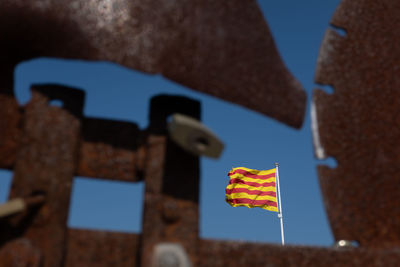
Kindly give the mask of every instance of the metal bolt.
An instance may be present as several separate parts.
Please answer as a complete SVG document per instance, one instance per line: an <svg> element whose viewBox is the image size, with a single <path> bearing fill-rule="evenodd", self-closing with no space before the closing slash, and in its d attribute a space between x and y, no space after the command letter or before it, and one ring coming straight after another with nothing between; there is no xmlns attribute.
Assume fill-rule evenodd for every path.
<svg viewBox="0 0 400 267"><path fill-rule="evenodd" d="M175 203L171 201L166 201L163 205L163 214L162 212L163 218L164 220L169 223L173 223L179 220L180 218L179 210L176 204L177 203Z"/></svg>
<svg viewBox="0 0 400 267"><path fill-rule="evenodd" d="M153 267L192 267L191 263L185 251L181 245L172 243L162 243L155 246L154 253Z"/></svg>
<svg viewBox="0 0 400 267"><path fill-rule="evenodd" d="M36 195L25 199L21 198L17 198L10 200L4 204L0 205L0 218L5 217L6 217L22 212L28 208L34 206L41 204L45 201L45 197L42 195Z"/></svg>
<svg viewBox="0 0 400 267"><path fill-rule="evenodd" d="M358 247L358 243L356 241L346 240L340 240L336 242L335 241L334 247L337 248L351 248Z"/></svg>

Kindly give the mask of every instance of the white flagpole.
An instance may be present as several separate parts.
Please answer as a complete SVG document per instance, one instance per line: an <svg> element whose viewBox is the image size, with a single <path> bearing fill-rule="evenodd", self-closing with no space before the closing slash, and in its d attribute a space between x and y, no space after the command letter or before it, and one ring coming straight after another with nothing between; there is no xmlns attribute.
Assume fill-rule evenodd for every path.
<svg viewBox="0 0 400 267"><path fill-rule="evenodd" d="M281 231L281 235L282 245L284 245L284 236L283 221L283 217L281 203L280 187L279 178L279 172L278 168L279 164L277 163L275 163L276 169L276 178L277 186L278 196L279 210L278 217L280 220Z"/></svg>

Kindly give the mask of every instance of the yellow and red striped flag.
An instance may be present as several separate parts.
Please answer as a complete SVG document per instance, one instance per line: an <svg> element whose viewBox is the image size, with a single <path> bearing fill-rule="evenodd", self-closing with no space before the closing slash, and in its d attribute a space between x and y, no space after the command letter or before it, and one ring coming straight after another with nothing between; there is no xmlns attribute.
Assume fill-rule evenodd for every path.
<svg viewBox="0 0 400 267"><path fill-rule="evenodd" d="M276 168L268 170L256 170L243 167L233 168L228 174L230 178L229 184L226 188L226 202L234 207L241 206L245 206L249 208L258 207L271 211L278 212L276 190Z"/></svg>

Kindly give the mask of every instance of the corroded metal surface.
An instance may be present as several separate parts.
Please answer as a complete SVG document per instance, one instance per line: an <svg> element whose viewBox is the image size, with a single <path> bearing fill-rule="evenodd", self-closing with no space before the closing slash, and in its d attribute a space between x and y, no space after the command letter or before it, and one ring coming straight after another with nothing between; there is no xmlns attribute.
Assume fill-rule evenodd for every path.
<svg viewBox="0 0 400 267"><path fill-rule="evenodd" d="M139 266L140 235L135 234L100 231L77 229L68 229L68 236L67 255L63 266L70 267L82 266L89 267L98 267L110 266L126 267Z"/></svg>
<svg viewBox="0 0 400 267"><path fill-rule="evenodd" d="M128 122L91 118L84 118L82 132L83 136L81 141L79 161L77 173L80 176L95 177L113 179L124 181L136 181L141 179L145 160L144 134L138 130L137 125Z"/></svg>
<svg viewBox="0 0 400 267"><path fill-rule="evenodd" d="M198 267L211 267L228 266L232 267L253 266L283 266L287 267L308 266L322 267L367 266L397 266L400 261L400 254L398 248L382 250L353 248L355 249L340 249L317 247L293 246L285 246L266 244L243 242L220 241L210 240L202 240L200 244L199 262Z"/></svg>
<svg viewBox="0 0 400 267"><path fill-rule="evenodd" d="M33 246L29 239L23 238L18 238L8 243L0 249L0 266L9 267L42 267L42 255L39 249Z"/></svg>
<svg viewBox="0 0 400 267"><path fill-rule="evenodd" d="M160 73L172 80L194 89L244 106L272 117L289 125L299 128L303 120L305 108L306 96L299 83L288 71L278 53L268 27L255 0L217 0L183 0L175 1L139 0L134 1L124 0L77 0L71 1L45 0L1 0L0 5L0 40L2 51L0 69L12 69L22 61L37 57L54 57L112 61L140 71L151 73Z"/></svg>
<svg viewBox="0 0 400 267"><path fill-rule="evenodd" d="M93 177L124 181L137 181L142 180L146 154L144 143L146 137L144 132L139 131L138 127L134 123L93 118L83 118L81 122L82 126L82 133L80 140L78 166L75 175L80 176ZM21 142L22 120L24 112L24 107L19 107L17 101L12 95L4 94L0 94L0 168L13 169L16 159L17 150ZM59 86L52 85L53 91L47 93L56 95L60 94ZM78 117L82 116L79 111L75 111ZM74 96L68 103L73 102Z"/></svg>
<svg viewBox="0 0 400 267"><path fill-rule="evenodd" d="M400 2L395 0L374 1L370 0L343 0L332 19L332 24L345 30L348 34L341 36L333 29L327 31L320 51L315 79L318 83L332 85L334 89L333 95L320 90L315 91L313 100L315 111L314 125L318 131L314 133L317 158L334 157L337 161L337 167L333 169L326 166L319 166L318 171L325 204L335 239L357 240L362 247L387 248L400 245L400 185L399 181L400 165L400 130L399 126L400 90Z"/></svg>
<svg viewBox="0 0 400 267"><path fill-rule="evenodd" d="M36 209L29 209L12 220L13 229L17 237L21 235L29 240L35 248L39 249L43 257L43 266L61 266L64 258L67 216L68 216L71 187L76 166L78 153L78 144L80 133L80 120L73 113L82 110L83 106L79 106L79 97L72 102L67 98L61 98L64 102L64 106L70 106L71 110L47 105L48 101L53 98L52 94L47 95L48 92L57 89L61 95L66 94L72 97L80 94L83 99L83 92L70 89L53 88L53 86L38 86L32 89L32 98L25 108L25 113L23 121L21 146L18 151L10 194L10 198L22 197L26 198L36 195L45 195L45 203Z"/></svg>
<svg viewBox="0 0 400 267"><path fill-rule="evenodd" d="M194 266L396 266L400 260L400 214L399 210L400 190L397 175L399 171L399 120L400 79L398 74L400 62L400 4L394 1L344 0L332 20L333 25L347 30L346 36L341 36L333 30L328 31L321 48L316 75L317 82L332 85L336 91L330 95L320 90L315 92L313 105L315 149L318 158L335 157L339 163L337 169L319 166L321 186L335 238L359 241L360 248L327 248L284 246L226 241L200 240L198 231L199 157L189 155L169 140L166 130L167 117L176 112L200 119L200 106L196 101L174 96L159 96L152 99L149 128L141 134L134 124L104 120L82 118L83 97L79 91L61 89L64 108L48 106L47 101L59 97L57 92L46 87L35 88L32 100L21 114L12 96L9 80L1 91L0 115L8 116L0 130L10 127L14 133L0 133L4 139L0 150L17 151L12 160L0 155L0 165L15 169L11 197L45 196L45 203L9 220L0 220L0 265L13 266L116 266L150 266L156 250L162 244L179 244ZM0 25L0 32L7 30L6 39L30 42L28 49L19 51L12 41L4 43L11 52L1 63L11 66L46 50L47 55L112 60L151 73L159 72L194 88L208 92L209 88L218 88L210 93L219 96L228 77L242 77L248 88L256 88L259 77L247 76L247 66L234 66L218 78L216 74L227 58L246 60L236 54L240 47L230 34L234 28L245 29L261 16L248 17L255 2L182 1L177 4L159 3L160 9L148 9L155 1L122 2L116 1L84 2L31 1L21 5L22 1L4 1L0 3ZM142 235L65 229L71 183L79 165L83 173L115 179L136 179L143 176L146 183ZM239 19L231 24L233 28L215 27L235 14L235 4L251 23L247 25ZM136 34L125 37L125 18L137 17ZM269 110L264 112L284 121L293 119L292 115ZM225 99L243 97L228 81L229 92ZM133 37L137 50L118 58L120 51L129 51L129 42ZM9 28L19 17L32 19L14 29ZM47 29L46 33L16 35L33 29ZM221 39L230 41L233 50L223 50ZM199 46L197 36L207 36L201 40L209 50ZM122 38L111 41L103 37L114 34ZM257 110L256 103L246 104L245 100L240 102ZM66 13L50 14L52 8ZM207 63L207 57L214 57L216 62ZM125 4L134 10L126 14ZM66 42L58 51L60 39ZM194 19L200 26L190 27ZM52 36L42 42L40 38L46 35ZM216 56L213 49L225 52ZM81 121L86 125L81 136ZM196 15L187 17L188 9ZM91 46L96 38L103 40ZM73 15L71 21L71 10L80 11ZM169 12L177 15L170 19ZM28 9L15 9L19 5ZM89 29L99 30L88 34ZM61 33L54 30L62 27Z"/></svg>
<svg viewBox="0 0 400 267"><path fill-rule="evenodd" d="M154 258L155 246L161 243L178 243L182 246L193 264L197 258L199 232L199 157L186 152L165 135L167 118L174 113L179 113L191 116L196 119L200 119L200 103L184 97L161 95L151 99L150 122L147 150L148 160L146 165L145 178L146 183L144 205L142 239L141 266L149 266Z"/></svg>
<svg viewBox="0 0 400 267"><path fill-rule="evenodd" d="M4 168L11 169L15 163L16 157L16 152L19 144L20 138L20 128L21 116L18 104L16 100L13 96L6 94L0 94L0 168Z"/></svg>

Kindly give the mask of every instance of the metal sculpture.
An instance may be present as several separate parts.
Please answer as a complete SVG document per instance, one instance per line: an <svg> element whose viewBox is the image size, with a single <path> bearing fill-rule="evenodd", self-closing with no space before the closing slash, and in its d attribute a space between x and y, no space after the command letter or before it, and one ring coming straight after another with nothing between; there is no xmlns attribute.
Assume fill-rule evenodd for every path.
<svg viewBox="0 0 400 267"><path fill-rule="evenodd" d="M332 95L316 89L312 105L314 142L317 158L336 157L338 168L318 167L322 191L335 238L342 241L332 248L323 248L205 240L198 237L198 195L199 173L198 156L190 154L172 141L167 134L167 117L175 113L181 113L200 120L200 104L193 100L175 96L159 96L152 99L149 128L141 132L134 123L82 117L84 95L80 90L52 85L34 86L32 99L26 107L19 107L12 93L12 70L18 62L37 56L51 56L113 61L148 73L162 73L167 77L193 88L251 108L297 127L301 126L305 97L298 84L286 71L276 52L271 38L254 1L180 1L174 4L161 1L25 1L0 2L0 28L3 53L1 66L0 111L0 167L14 170L15 174L10 196L35 205L26 205L22 212L0 220L0 266L235 266L395 266L400 260L399 245L400 213L397 203L400 198L397 179L398 144L399 70L399 30L400 4L393 0L343 0L333 18L331 24L346 31L343 37L334 30L327 30L317 63L316 82L334 86ZM71 182L74 175L131 181L146 181L142 235L71 229L66 228L66 214ZM247 88L264 101L281 101L286 104L265 108L242 97L248 93L242 89ZM64 108L50 106L50 99L62 99ZM183 161L188 168L184 174L179 167ZM357 240L359 247L346 246ZM237 20L238 9L245 19ZM233 76L237 78L237 86L231 81ZM50 125L53 131L44 131ZM171 101L180 105L170 105Z"/></svg>

